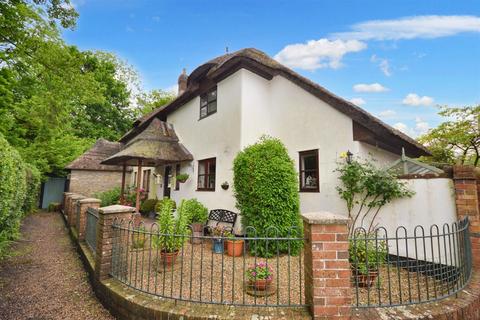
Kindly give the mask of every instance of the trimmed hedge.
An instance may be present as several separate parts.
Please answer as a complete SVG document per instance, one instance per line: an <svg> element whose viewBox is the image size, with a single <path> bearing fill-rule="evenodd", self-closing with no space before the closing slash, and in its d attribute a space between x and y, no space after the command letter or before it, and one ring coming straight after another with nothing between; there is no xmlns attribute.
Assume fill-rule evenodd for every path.
<svg viewBox="0 0 480 320"><path fill-rule="evenodd" d="M6 255L9 244L18 237L21 219L27 214L35 211L37 207L41 181L41 175L38 169L30 164L26 164L18 152L6 141L4 137L0 133L0 259Z"/></svg>
<svg viewBox="0 0 480 320"><path fill-rule="evenodd" d="M241 213L243 227L251 226L255 228L256 234L252 233L247 227L246 231L248 236L269 237L297 237L303 235L299 206L298 182L294 164L285 147L279 139L262 137L259 142L246 148L237 155L234 161L234 191L236 199L236 205ZM251 253L260 256L271 256L279 252L285 253L298 254L302 245L302 241L257 241L250 246Z"/></svg>

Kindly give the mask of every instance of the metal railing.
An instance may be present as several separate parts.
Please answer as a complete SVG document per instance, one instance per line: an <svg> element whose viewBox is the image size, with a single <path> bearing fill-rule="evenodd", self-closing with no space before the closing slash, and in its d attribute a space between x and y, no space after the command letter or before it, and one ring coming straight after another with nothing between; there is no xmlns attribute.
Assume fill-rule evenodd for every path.
<svg viewBox="0 0 480 320"><path fill-rule="evenodd" d="M94 255L96 251L97 233L97 229L98 213L96 209L92 208L87 208L86 220L85 241L92 251Z"/></svg>
<svg viewBox="0 0 480 320"><path fill-rule="evenodd" d="M276 228L269 228L263 237L257 237L255 229L249 227L245 229L248 236L240 238L234 238L222 236L206 236L201 232L188 232L188 234L161 234L156 223L146 227L142 222L136 227L132 221L115 220L113 226L112 277L137 290L160 297L184 301L242 306L295 307L304 307L306 303L304 298L303 239L300 230L292 228L286 237L280 237ZM164 243L170 243L174 239L179 241L178 251L168 254ZM260 257L261 252L267 252L267 257Z"/></svg>
<svg viewBox="0 0 480 320"><path fill-rule="evenodd" d="M407 305L438 300L452 295L463 289L470 279L472 266L471 247L468 229L470 221L466 218L450 225L445 223L441 228L433 224L427 231L421 226L417 226L410 232L403 226L396 228L393 238L389 236L386 228L377 228L374 232L368 233L364 228L356 228L350 240L350 257L354 290L354 306L359 307L377 307Z"/></svg>

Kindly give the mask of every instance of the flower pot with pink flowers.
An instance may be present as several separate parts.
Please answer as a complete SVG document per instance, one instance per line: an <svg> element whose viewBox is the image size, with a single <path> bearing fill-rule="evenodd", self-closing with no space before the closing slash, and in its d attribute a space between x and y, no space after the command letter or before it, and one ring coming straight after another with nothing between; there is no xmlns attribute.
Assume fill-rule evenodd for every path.
<svg viewBox="0 0 480 320"><path fill-rule="evenodd" d="M246 277L248 280L250 285L252 285L255 289L259 291L263 291L267 290L271 283L273 279L273 272L266 262L259 262L252 266L247 269L246 273Z"/></svg>

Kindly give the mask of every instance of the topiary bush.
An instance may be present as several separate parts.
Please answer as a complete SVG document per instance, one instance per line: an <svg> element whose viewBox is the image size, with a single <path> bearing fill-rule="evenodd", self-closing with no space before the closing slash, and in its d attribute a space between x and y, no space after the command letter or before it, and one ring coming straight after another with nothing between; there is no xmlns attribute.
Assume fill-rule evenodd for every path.
<svg viewBox="0 0 480 320"><path fill-rule="evenodd" d="M267 137L262 137L259 142L250 146L239 152L234 161L234 192L236 199L236 205L241 213L243 227L251 226L255 228L257 237L297 237L302 235L302 227L299 208L298 182L294 164L285 147L279 139ZM250 244L251 253L260 256L271 256L277 253L277 250L284 253L290 251L291 254L298 254L302 245L302 241L255 241ZM246 231L248 236L255 236L248 227ZM278 233L274 232L272 228L276 228Z"/></svg>
<svg viewBox="0 0 480 320"><path fill-rule="evenodd" d="M144 201L143 201L141 205L140 210L143 213L148 213L154 211L158 201L158 199L148 199Z"/></svg>
<svg viewBox="0 0 480 320"><path fill-rule="evenodd" d="M8 143L0 133L0 257L4 256L9 243L17 237L19 233L19 228L21 219L24 215L23 209L25 205L26 192L27 188L26 175L26 167L23 160L17 151L12 147Z"/></svg>

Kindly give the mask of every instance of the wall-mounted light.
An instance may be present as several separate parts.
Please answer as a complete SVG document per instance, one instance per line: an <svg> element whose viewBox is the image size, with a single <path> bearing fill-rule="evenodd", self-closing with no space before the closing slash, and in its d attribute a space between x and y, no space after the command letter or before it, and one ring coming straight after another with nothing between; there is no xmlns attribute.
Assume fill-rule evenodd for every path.
<svg viewBox="0 0 480 320"><path fill-rule="evenodd" d="M351 151L349 149L347 152L347 160L346 158L347 163L351 163L353 159L353 153L349 152Z"/></svg>

